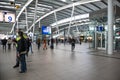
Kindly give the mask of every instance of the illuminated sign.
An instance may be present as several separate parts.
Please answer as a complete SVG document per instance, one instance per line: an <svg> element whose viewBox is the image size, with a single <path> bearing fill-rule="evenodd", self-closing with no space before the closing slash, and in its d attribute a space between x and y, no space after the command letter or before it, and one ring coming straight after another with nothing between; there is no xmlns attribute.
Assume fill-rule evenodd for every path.
<svg viewBox="0 0 120 80"><path fill-rule="evenodd" d="M102 26L97 26L96 29L97 27L97 31L105 31L104 27Z"/></svg>
<svg viewBox="0 0 120 80"><path fill-rule="evenodd" d="M5 22L15 22L15 14L11 13L6 13L5 16Z"/></svg>
<svg viewBox="0 0 120 80"><path fill-rule="evenodd" d="M43 26L42 27L42 34L49 35L51 34L51 27Z"/></svg>

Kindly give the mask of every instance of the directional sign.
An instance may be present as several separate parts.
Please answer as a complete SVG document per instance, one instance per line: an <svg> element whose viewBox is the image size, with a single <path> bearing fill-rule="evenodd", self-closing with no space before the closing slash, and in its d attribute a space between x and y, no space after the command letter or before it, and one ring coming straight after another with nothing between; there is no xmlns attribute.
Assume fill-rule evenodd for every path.
<svg viewBox="0 0 120 80"><path fill-rule="evenodd" d="M13 13L9 13L5 14L5 22L15 22L15 14Z"/></svg>

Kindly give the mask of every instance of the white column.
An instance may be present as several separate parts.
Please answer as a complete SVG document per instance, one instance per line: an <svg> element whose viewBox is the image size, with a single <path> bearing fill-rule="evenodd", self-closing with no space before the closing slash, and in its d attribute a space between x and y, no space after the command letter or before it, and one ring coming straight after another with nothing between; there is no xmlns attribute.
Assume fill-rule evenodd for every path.
<svg viewBox="0 0 120 80"><path fill-rule="evenodd" d="M108 48L108 54L113 54L113 0L108 0L108 46L107 44Z"/></svg>
<svg viewBox="0 0 120 80"><path fill-rule="evenodd" d="M35 25L36 18L37 8L38 0L36 0L35 6L34 19L33 25L34 23L33 28L33 39L34 41L34 37Z"/></svg>
<svg viewBox="0 0 120 80"><path fill-rule="evenodd" d="M97 35L96 24L94 28L95 34L94 38L95 40L95 44L94 45L96 50L97 48Z"/></svg>
<svg viewBox="0 0 120 80"><path fill-rule="evenodd" d="M75 6L73 5L72 9L71 18L68 29L68 34L67 32L68 36L69 38L70 33L70 29L72 21L72 19L74 12Z"/></svg>
<svg viewBox="0 0 120 80"><path fill-rule="evenodd" d="M28 16L27 12L27 8L25 8L25 12L26 20L26 28L28 32L28 23L27 14Z"/></svg>
<svg viewBox="0 0 120 80"><path fill-rule="evenodd" d="M80 32L77 26L77 24L75 23L75 27L76 27L77 33L79 32L80 33ZM80 41L79 41L79 37L77 37L78 42L80 43ZM75 20L75 17L74 17L74 20ZM78 34L77 35L78 36ZM80 36L80 35L79 35Z"/></svg>
<svg viewBox="0 0 120 80"><path fill-rule="evenodd" d="M41 22L39 20L39 34L42 34L42 32L40 33Z"/></svg>
<svg viewBox="0 0 120 80"><path fill-rule="evenodd" d="M55 19L56 21L57 32L59 35L59 29L57 17L56 12L54 12Z"/></svg>

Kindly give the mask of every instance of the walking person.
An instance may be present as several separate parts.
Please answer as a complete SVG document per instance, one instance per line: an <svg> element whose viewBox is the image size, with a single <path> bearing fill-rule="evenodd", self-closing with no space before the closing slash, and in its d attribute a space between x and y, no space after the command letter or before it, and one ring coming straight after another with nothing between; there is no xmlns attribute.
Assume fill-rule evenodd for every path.
<svg viewBox="0 0 120 80"><path fill-rule="evenodd" d="M30 40L27 36L26 40L27 46L27 51L26 56L28 56L29 50L31 43L30 44Z"/></svg>
<svg viewBox="0 0 120 80"><path fill-rule="evenodd" d="M72 52L75 48L75 39L73 37L71 40L71 50Z"/></svg>
<svg viewBox="0 0 120 80"><path fill-rule="evenodd" d="M10 38L8 38L7 42L8 46L8 50L11 50L12 39Z"/></svg>
<svg viewBox="0 0 120 80"><path fill-rule="evenodd" d="M40 48L40 38L38 38L36 42L37 43L38 51Z"/></svg>
<svg viewBox="0 0 120 80"><path fill-rule="evenodd" d="M50 44L50 39L48 39L47 41L48 43L48 47Z"/></svg>
<svg viewBox="0 0 120 80"><path fill-rule="evenodd" d="M7 39L5 38L2 40L0 41L2 41L3 49L3 50L7 51L6 50Z"/></svg>
<svg viewBox="0 0 120 80"><path fill-rule="evenodd" d="M43 43L43 50L47 49L47 45L46 38L44 38Z"/></svg>
<svg viewBox="0 0 120 80"><path fill-rule="evenodd" d="M58 39L56 37L56 42L55 40L56 43L56 47L58 44Z"/></svg>
<svg viewBox="0 0 120 80"><path fill-rule="evenodd" d="M51 38L51 44L50 48L53 49L54 49L54 40L55 39Z"/></svg>
<svg viewBox="0 0 120 80"><path fill-rule="evenodd" d="M82 44L82 40L80 38L79 40L80 46Z"/></svg>
<svg viewBox="0 0 120 80"><path fill-rule="evenodd" d="M33 53L32 44L32 38L29 39L30 43L30 49L31 53Z"/></svg>

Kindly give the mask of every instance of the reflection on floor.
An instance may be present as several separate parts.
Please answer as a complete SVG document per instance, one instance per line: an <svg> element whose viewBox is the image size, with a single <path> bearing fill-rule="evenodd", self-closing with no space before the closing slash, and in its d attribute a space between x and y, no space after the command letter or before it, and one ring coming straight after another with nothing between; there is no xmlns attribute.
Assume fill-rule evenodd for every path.
<svg viewBox="0 0 120 80"><path fill-rule="evenodd" d="M68 43L64 46L63 44L56 45L54 50L49 49L49 48L46 50L42 50L42 47L38 52L37 47L34 43L33 48L34 53L33 54L29 53L29 55L27 58L27 65L28 69L27 73L19 73L20 68L14 69L12 68L15 63L15 49L13 49L10 51L3 52L2 47L0 47L0 80L120 80L120 58L108 57L92 55L95 54L100 53L99 51L95 51L91 49L89 49L89 44L85 43L84 43L81 45L77 44L75 50L76 51L71 52L71 47ZM120 57L120 55L116 55L119 57ZM104 54L106 53L101 53Z"/></svg>

